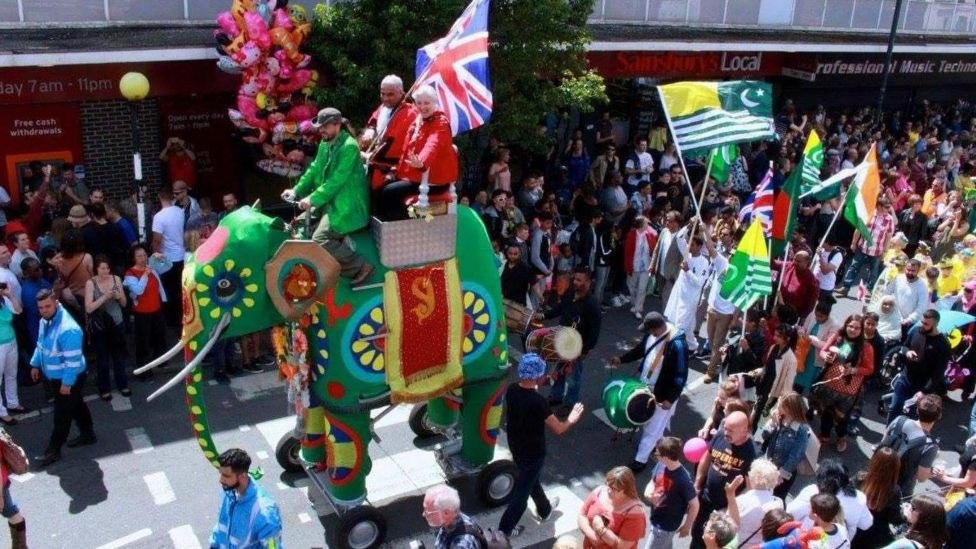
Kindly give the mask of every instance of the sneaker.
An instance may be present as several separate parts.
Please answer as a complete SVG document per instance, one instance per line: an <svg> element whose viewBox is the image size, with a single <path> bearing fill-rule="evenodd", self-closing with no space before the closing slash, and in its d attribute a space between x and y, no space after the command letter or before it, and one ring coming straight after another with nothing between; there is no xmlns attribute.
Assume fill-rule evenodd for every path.
<svg viewBox="0 0 976 549"><path fill-rule="evenodd" d="M273 366L277 364L277 359L273 355L265 353L259 356L255 361L255 363L263 367Z"/></svg>
<svg viewBox="0 0 976 549"><path fill-rule="evenodd" d="M243 364L242 367L243 370L250 373L260 373L265 370L255 362L251 363Z"/></svg>
<svg viewBox="0 0 976 549"><path fill-rule="evenodd" d="M508 537L511 538L517 537L522 534L525 528L523 525L516 525L512 530Z"/></svg>
<svg viewBox="0 0 976 549"><path fill-rule="evenodd" d="M558 496L553 496L555 497L549 498L550 504L550 509L549 513L544 516L540 515L537 509L533 508L533 513L536 519L540 522L545 522L549 520L553 515L555 510L558 506L560 499Z"/></svg>

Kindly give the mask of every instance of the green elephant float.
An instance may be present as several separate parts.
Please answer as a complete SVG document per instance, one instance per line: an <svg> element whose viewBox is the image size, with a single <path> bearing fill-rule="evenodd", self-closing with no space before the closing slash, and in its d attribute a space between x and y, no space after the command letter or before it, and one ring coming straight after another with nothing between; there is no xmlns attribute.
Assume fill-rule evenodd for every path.
<svg viewBox="0 0 976 549"><path fill-rule="evenodd" d="M182 282L183 329L180 343L166 355L140 369L144 372L183 350L187 366L149 398L184 380L192 430L206 458L215 465L218 453L208 424L200 362L218 339L236 337L273 327L280 368L292 387L299 414L296 430L278 444L278 460L287 470L306 470L340 514L339 546L376 548L383 540L386 525L381 513L364 504L371 462L367 450L371 435L370 410L393 403L418 403L411 412L410 425L417 435L445 434L448 438L435 455L448 476L478 472L480 493L488 504L501 505L509 498L516 474L513 463L505 461L491 463L500 426L508 368L508 343L496 259L483 224L473 210L459 205L447 215L389 223L374 222L374 233L364 231L351 235L357 251L379 268L367 285L353 288L340 276L337 262L312 241L294 239L286 223L262 213L257 205L231 212L185 263ZM410 254L420 258L439 246L442 260L411 264Z"/></svg>

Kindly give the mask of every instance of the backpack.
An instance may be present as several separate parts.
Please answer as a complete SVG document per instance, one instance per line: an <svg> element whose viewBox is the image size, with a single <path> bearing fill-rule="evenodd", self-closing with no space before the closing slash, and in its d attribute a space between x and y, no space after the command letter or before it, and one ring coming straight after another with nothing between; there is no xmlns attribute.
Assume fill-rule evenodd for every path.
<svg viewBox="0 0 976 549"><path fill-rule="evenodd" d="M21 475L27 473L29 469L29 461L23 449L13 441L12 437L4 430L0 429L0 452L2 452L2 460L8 466L9 470L12 474Z"/></svg>
<svg viewBox="0 0 976 549"><path fill-rule="evenodd" d="M447 547L451 547L454 541L454 539L462 535L469 534L473 536L478 540L479 544L482 549L512 549L511 544L506 536L501 532L490 528L486 531L476 524L468 524L462 521L458 528L451 532L447 537Z"/></svg>
<svg viewBox="0 0 976 549"><path fill-rule="evenodd" d="M918 436L910 439L908 433L904 432L903 426L909 418L903 415L897 418L888 429L876 448L892 448L898 455L900 460L905 454L913 449L920 447L928 443L933 445L934 441L927 433L923 436Z"/></svg>

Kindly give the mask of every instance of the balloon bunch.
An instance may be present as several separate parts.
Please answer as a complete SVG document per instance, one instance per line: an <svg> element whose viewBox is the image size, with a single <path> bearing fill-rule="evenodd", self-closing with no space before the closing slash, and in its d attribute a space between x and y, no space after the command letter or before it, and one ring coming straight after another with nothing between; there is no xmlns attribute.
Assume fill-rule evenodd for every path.
<svg viewBox="0 0 976 549"><path fill-rule="evenodd" d="M298 5L287 6L288 0L233 0L231 10L217 15L215 35L219 57L217 65L222 71L242 76L235 107L228 110L229 117L247 143L260 145L264 158L257 163L260 169L290 178L302 174L307 154L314 154L318 135L312 123L318 108L308 97L318 81L318 72L307 68L312 57L299 51L300 46L310 32L311 26L304 8Z"/></svg>

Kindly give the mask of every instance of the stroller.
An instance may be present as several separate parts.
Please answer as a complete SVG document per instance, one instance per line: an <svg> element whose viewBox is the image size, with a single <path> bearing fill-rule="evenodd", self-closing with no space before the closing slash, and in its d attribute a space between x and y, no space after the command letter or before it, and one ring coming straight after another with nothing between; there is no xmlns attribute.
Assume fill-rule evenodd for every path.
<svg viewBox="0 0 976 549"><path fill-rule="evenodd" d="M945 372L946 390L950 391L962 388L965 382L966 377L970 375L970 370L962 365L961 361L969 351L972 343L964 340L966 345L959 345L952 353ZM890 349L886 352L879 378L882 384L893 389L895 380L900 372L905 368L907 360L906 355L909 349L901 344ZM885 416L894 394L892 391L881 395L878 404L878 414ZM905 402L904 409L905 414L914 417L913 411L915 404L915 399L911 398Z"/></svg>

